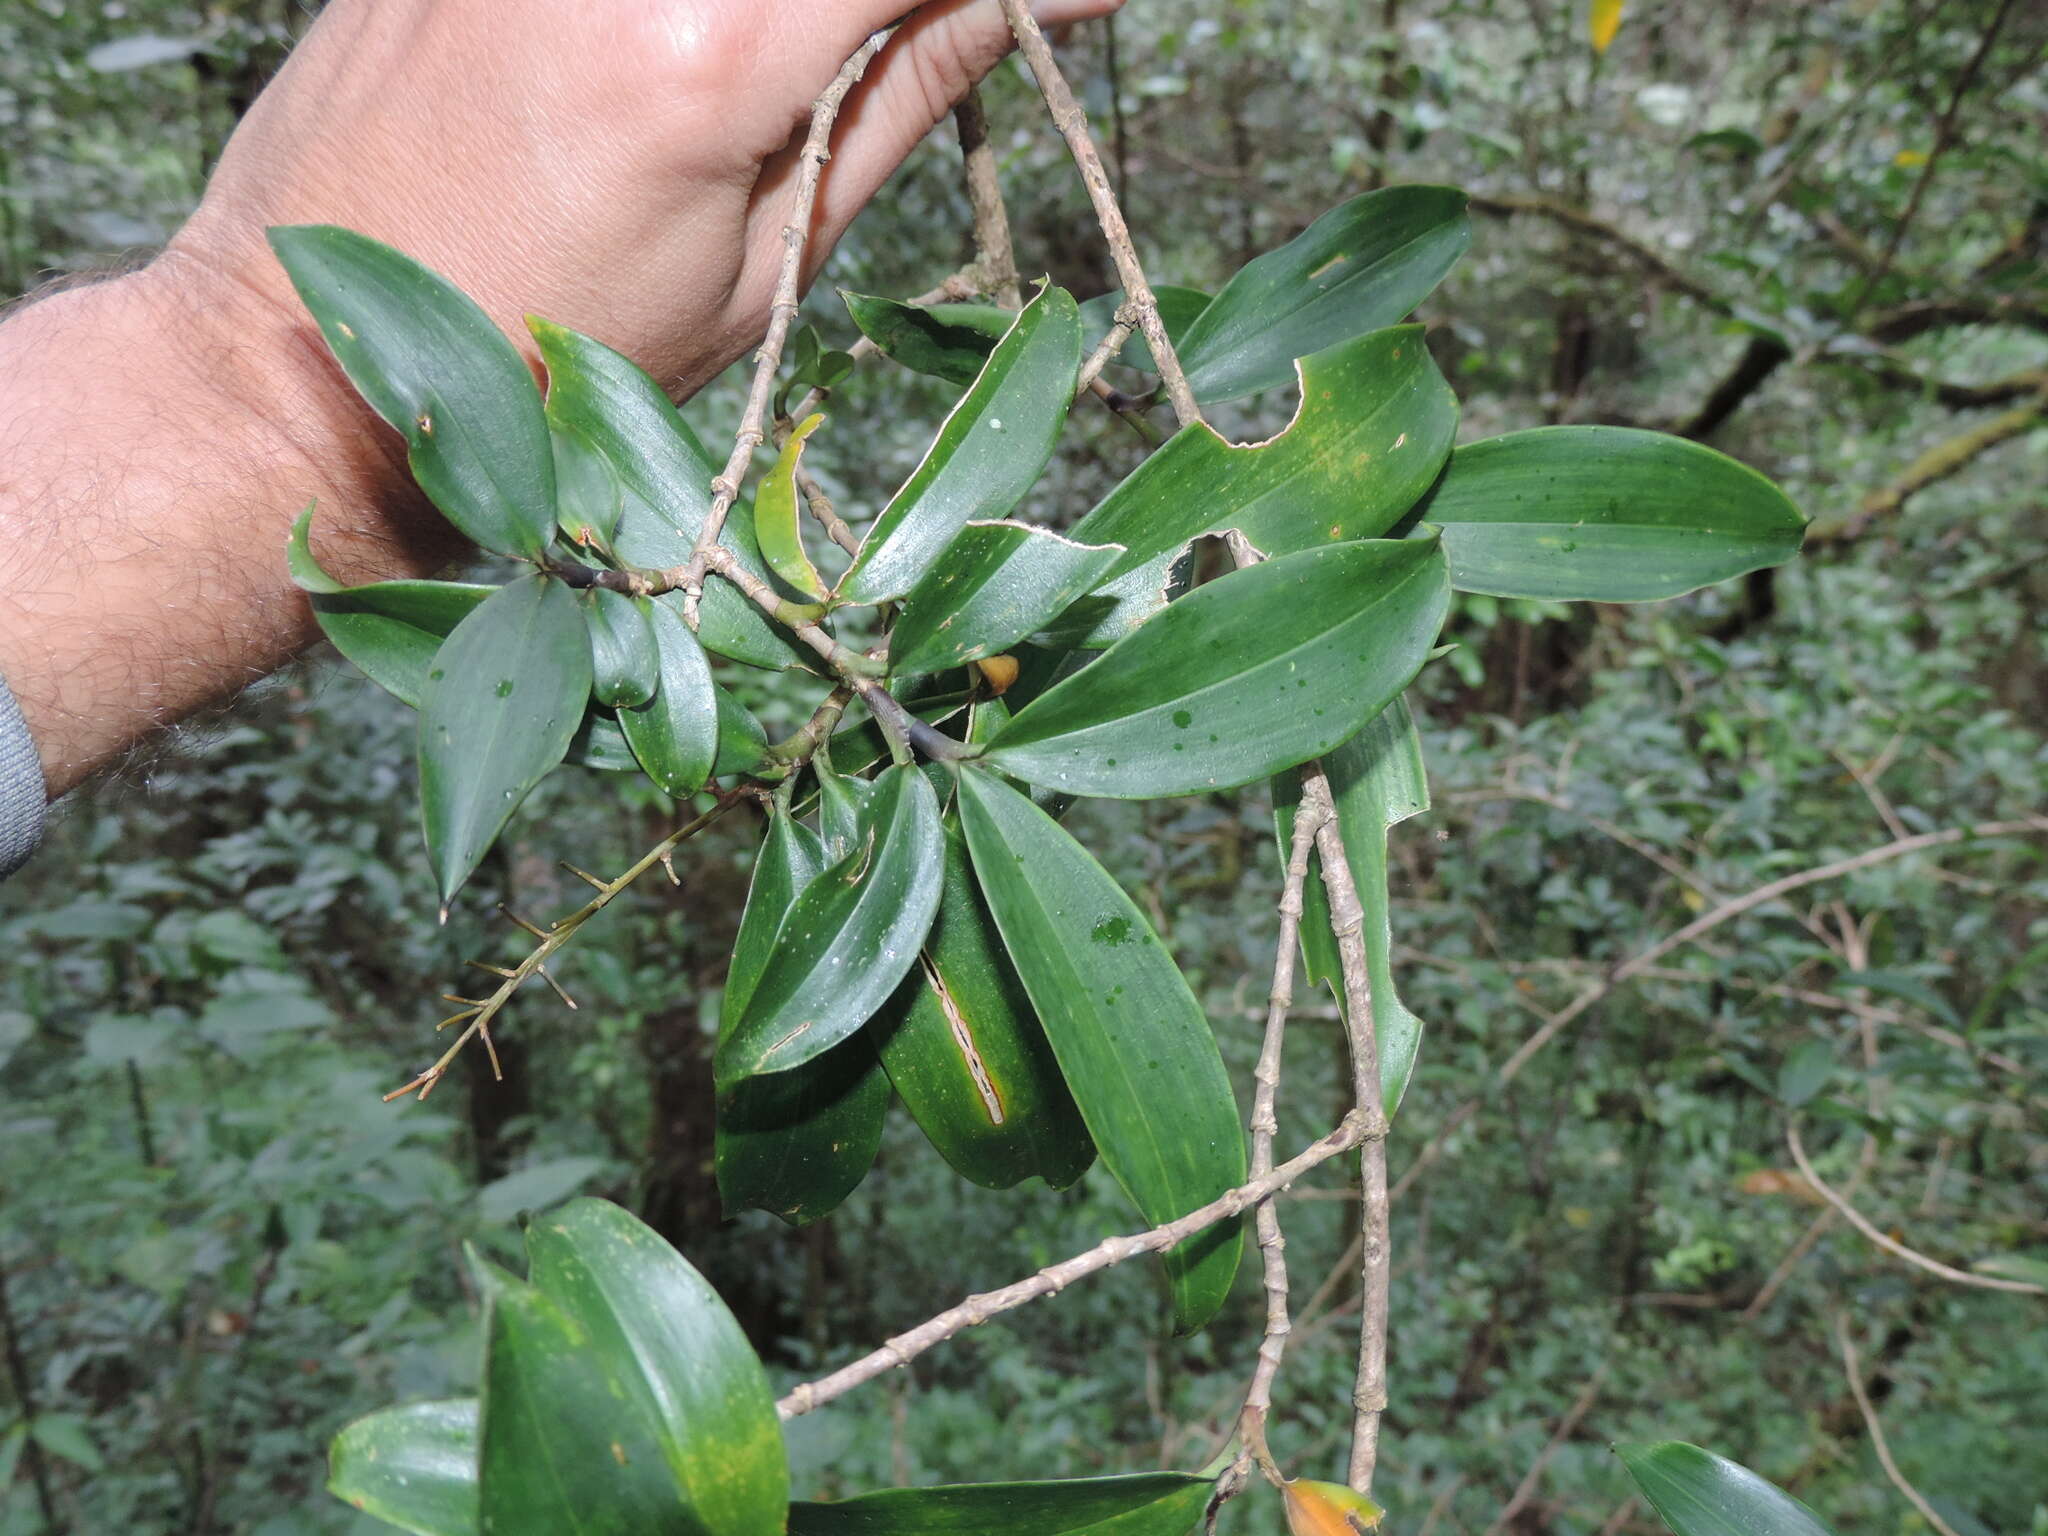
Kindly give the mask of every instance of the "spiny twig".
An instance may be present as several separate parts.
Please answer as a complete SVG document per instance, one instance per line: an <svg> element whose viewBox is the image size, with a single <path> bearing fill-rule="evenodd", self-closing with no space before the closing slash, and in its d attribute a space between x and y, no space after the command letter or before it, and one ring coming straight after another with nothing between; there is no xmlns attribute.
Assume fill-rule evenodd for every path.
<svg viewBox="0 0 2048 1536"><path fill-rule="evenodd" d="M568 996L544 969L546 961L575 937L580 928L654 865L663 864L676 846L706 828L742 801L753 797L752 791L742 790L721 797L717 806L671 833L613 882L598 881L596 897L546 930L506 912L519 927L536 936L539 942L523 961L509 969L481 965L477 966L505 978L488 997L480 999L449 997L465 1009L442 1022L441 1028L458 1023L466 1025L454 1043L433 1064L404 1085L383 1096L386 1103L413 1092L423 1101L443 1078L457 1057L472 1040L481 1040L497 1072L495 1049L489 1034L490 1026L521 985L538 973L568 1002ZM587 881L595 878L579 870L578 874Z"/></svg>

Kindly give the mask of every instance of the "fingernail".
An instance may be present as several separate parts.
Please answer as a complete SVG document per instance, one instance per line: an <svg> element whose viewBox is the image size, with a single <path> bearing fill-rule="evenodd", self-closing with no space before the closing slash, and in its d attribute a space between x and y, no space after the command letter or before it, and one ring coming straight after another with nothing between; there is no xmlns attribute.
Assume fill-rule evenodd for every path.
<svg viewBox="0 0 2048 1536"><path fill-rule="evenodd" d="M1059 26L1092 19L1105 15L1119 8L1121 0L1034 0L1031 9L1034 17L1042 27Z"/></svg>

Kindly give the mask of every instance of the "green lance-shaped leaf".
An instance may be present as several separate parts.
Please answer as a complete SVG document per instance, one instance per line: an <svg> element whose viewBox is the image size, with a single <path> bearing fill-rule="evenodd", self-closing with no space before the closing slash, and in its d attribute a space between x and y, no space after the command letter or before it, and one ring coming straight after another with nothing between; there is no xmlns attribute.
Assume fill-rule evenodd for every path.
<svg viewBox="0 0 2048 1536"><path fill-rule="evenodd" d="M714 775L721 777L754 773L767 764L767 735L760 722L725 689L714 684L717 713L718 744ZM643 770L615 714L595 707L587 712L565 760L602 771L639 772Z"/></svg>
<svg viewBox="0 0 2048 1536"><path fill-rule="evenodd" d="M484 1367L479 1416L479 1536L520 1536L539 1531L575 1532L579 1536L700 1536L702 1525L691 1519L675 1474L664 1457L656 1411L629 1375L634 1362L542 1290L471 1257L486 1302Z"/></svg>
<svg viewBox="0 0 2048 1536"><path fill-rule="evenodd" d="M1803 1503L1742 1466L1685 1442L1619 1444L1614 1447L1636 1484L1675 1536L1833 1536L1828 1527Z"/></svg>
<svg viewBox="0 0 2048 1536"><path fill-rule="evenodd" d="M1247 1155L1237 1107L1212 1031L1187 984L1140 909L1090 855L1045 812L993 775L970 767L959 775L958 805L977 880L1101 1158L1149 1224L1161 1224L1206 1204L1245 1180ZM1235 1221L1217 1224L1166 1254L1176 1329L1187 1333L1203 1325L1226 1301L1242 1254L1242 1230Z"/></svg>
<svg viewBox="0 0 2048 1536"><path fill-rule="evenodd" d="M1211 302L1211 295L1198 290L1170 285L1155 286L1154 295L1164 325L1177 353L1191 327ZM1118 288L1081 304L1085 340L1084 355L1092 355L1115 324L1117 312L1124 301L1124 291ZM1143 371L1156 371L1156 366L1142 329L1134 329L1116 361Z"/></svg>
<svg viewBox="0 0 2048 1536"><path fill-rule="evenodd" d="M501 588L460 622L438 651L421 699L419 745L420 792L426 841L444 904L461 887L525 795L562 760L581 722L591 687L591 649L580 609L570 589L536 574Z"/></svg>
<svg viewBox="0 0 2048 1536"><path fill-rule="evenodd" d="M768 762L768 736L762 723L723 687L715 685L718 737L717 753L714 771L720 777L754 773Z"/></svg>
<svg viewBox="0 0 2048 1536"><path fill-rule="evenodd" d="M1295 419L1282 433L1260 444L1233 445L1200 422L1183 430L1143 463L1069 532L1078 541L1127 546L1102 587L1055 629L1066 643L1106 646L1164 606L1176 566L1195 537L1237 529L1266 555L1285 554L1326 544L1380 536L1396 525L1437 478L1456 432L1457 403L1414 326L1373 332L1300 361L1302 400Z"/></svg>
<svg viewBox="0 0 2048 1536"><path fill-rule="evenodd" d="M647 704L620 710L618 718L627 741L648 777L672 796L683 797L699 791L712 775L720 747L721 727L717 697L707 657L675 604L661 599L639 599L638 604L651 632L659 663L659 684Z"/></svg>
<svg viewBox="0 0 2048 1536"><path fill-rule="evenodd" d="M591 643L593 672L593 696L604 706L615 708L643 705L654 696L661 678L661 660L648 611L626 594L593 587L580 595Z"/></svg>
<svg viewBox="0 0 2048 1536"><path fill-rule="evenodd" d="M1051 1482L962 1485L883 1490L832 1503L794 1503L789 1510L789 1536L1044 1536L1185 1536L1201 1518L1215 1485L1210 1479L1174 1472Z"/></svg>
<svg viewBox="0 0 2048 1536"><path fill-rule="evenodd" d="M437 651L454 628L497 589L483 585L410 580L380 582L349 589L326 572L312 554L308 536L313 509L310 505L296 522L288 541L287 564L295 583L307 593L318 625L337 650L375 683L417 709Z"/></svg>
<svg viewBox="0 0 2048 1536"><path fill-rule="evenodd" d="M918 307L889 299L841 290L841 297L861 332L891 359L913 370L964 388L974 383L987 359L1018 317L1014 312L988 304L944 304Z"/></svg>
<svg viewBox="0 0 2048 1536"><path fill-rule="evenodd" d="M1416 517L1440 526L1455 588L1506 597L1620 602L1662 599L1786 560L1799 552L1805 523L1790 499L1764 476L1715 450L1666 434L1607 426L1561 426L1515 432L1459 448Z"/></svg>
<svg viewBox="0 0 2048 1536"><path fill-rule="evenodd" d="M968 523L906 597L891 640L891 666L899 676L935 672L1001 653L1058 617L1100 582L1123 551L1119 545L1080 545L1055 533L1014 521Z"/></svg>
<svg viewBox="0 0 2048 1536"><path fill-rule="evenodd" d="M813 414L795 428L758 490L755 502L755 531L762 553L772 569L800 593L819 602L827 598L828 590L805 549L800 528L801 505L797 476L806 440L825 422L823 414Z"/></svg>
<svg viewBox="0 0 2048 1536"><path fill-rule="evenodd" d="M416 1536L477 1536L479 1524L478 1459L478 1404L475 1399L415 1403L375 1413L350 1424L336 1437L330 1449L328 1491L356 1509Z"/></svg>
<svg viewBox="0 0 2048 1536"><path fill-rule="evenodd" d="M791 1071L752 1077L719 1094L714 1157L720 1196L728 1212L759 1207L799 1226L833 1211L864 1177L879 1148L890 1090L865 1033L859 1034ZM797 896L825 864L824 851L816 836L776 806L756 864L728 972L721 1013L721 1041L734 1031L772 954L778 932Z"/></svg>
<svg viewBox="0 0 2048 1536"><path fill-rule="evenodd" d="M365 236L333 226L296 226L270 229L272 247L343 370L368 404L405 438L414 479L451 523L483 548L535 560L545 552L557 525L554 459L539 393L527 364L491 319L455 286L405 255Z"/></svg>
<svg viewBox="0 0 2048 1536"><path fill-rule="evenodd" d="M1355 735L1321 759L1336 803L1339 831L1364 913L1363 938L1383 1101L1390 1117L1398 1107L1416 1061L1423 1023L1402 1004L1393 981L1387 841L1389 827L1429 809L1430 799L1419 736L1405 698L1397 698ZM1346 990L1318 853L1312 853L1310 876L1304 888L1300 935L1307 982L1328 984L1343 1010ZM1282 774L1272 781L1275 818L1283 863L1292 841L1300 784L1298 775Z"/></svg>
<svg viewBox="0 0 2048 1536"><path fill-rule="evenodd" d="M587 1336L589 1356L609 1370L622 1390L612 1415L647 1424L673 1503L647 1525L620 1528L636 1535L674 1530L693 1536L772 1536L781 1531L789 1494L786 1456L767 1376L734 1318L708 1282L655 1231L615 1205L586 1197L535 1220L527 1232L532 1284ZM547 1421L556 1434L573 1438L572 1404L552 1407ZM530 1520L507 1531L581 1531L592 1527ZM606 1455L610 1476L623 1481L638 1474ZM490 1454L490 1384L486 1385L485 1450ZM486 1461L486 1514L490 1509L489 1465Z"/></svg>
<svg viewBox="0 0 2048 1536"><path fill-rule="evenodd" d="M613 465L581 436L550 427L557 482L557 524L563 534L579 547L610 551L623 506L623 489Z"/></svg>
<svg viewBox="0 0 2048 1536"><path fill-rule="evenodd" d="M875 791L874 782L840 772L836 765L833 744L829 743L812 758L818 790L818 816L823 862L836 863L855 851L863 833L864 812ZM887 755L886 746L881 755Z"/></svg>
<svg viewBox="0 0 2048 1536"><path fill-rule="evenodd" d="M1449 592L1444 560L1433 539L1363 541L1304 551L1223 576L1172 605L1086 668L1021 709L987 748L988 765L1031 783L1080 794L1140 799L1233 787L1318 756L1347 739L1412 681L1429 654L1445 615Z"/></svg>
<svg viewBox="0 0 2048 1536"><path fill-rule="evenodd" d="M1210 404L1285 385L1292 377L1294 361L1352 337L1400 322L1432 291L1467 248L1471 239L1464 192L1447 186L1409 185L1382 189L1355 197L1323 215L1292 241L1258 257L1239 270L1193 323L1178 349L1196 398Z"/></svg>
<svg viewBox="0 0 2048 1536"><path fill-rule="evenodd" d="M882 772L862 815L860 843L844 858L826 868L803 889L779 930L769 960L737 1026L720 1044L713 1064L721 1090L758 1074L786 1071L820 1055L860 1028L883 1004L914 963L935 913L943 880L943 835L936 796L921 771L898 765Z"/></svg>
<svg viewBox="0 0 2048 1536"><path fill-rule="evenodd" d="M571 439L610 468L620 494L620 508L610 545L618 560L638 569L666 570L688 562L710 504L710 483L720 470L657 383L623 355L582 334L530 316L528 323L548 370L547 421L559 438ZM810 666L811 657L731 584L720 579L705 582L698 639L711 652L757 666L782 668ZM756 576L769 579L745 507L734 507L719 540Z"/></svg>
<svg viewBox="0 0 2048 1536"><path fill-rule="evenodd" d="M838 590L845 601L871 604L902 597L931 566L966 521L1003 518L1024 498L1050 457L1071 405L1080 362L1081 330L1077 305L1063 289L1047 286L1027 304L940 429L924 459L872 526Z"/></svg>
<svg viewBox="0 0 2048 1536"><path fill-rule="evenodd" d="M939 911L917 966L868 1029L896 1091L934 1146L960 1175L986 1188L1006 1189L1037 1173L1055 1190L1075 1182L1094 1159L1094 1148L1035 1013L1004 952L1001 936L976 886L957 815L946 817L945 881Z"/></svg>

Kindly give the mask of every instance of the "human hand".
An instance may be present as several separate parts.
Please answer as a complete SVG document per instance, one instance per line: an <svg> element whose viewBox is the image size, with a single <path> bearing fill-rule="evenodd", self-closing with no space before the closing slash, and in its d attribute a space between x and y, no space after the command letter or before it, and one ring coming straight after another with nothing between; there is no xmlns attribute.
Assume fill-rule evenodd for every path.
<svg viewBox="0 0 2048 1536"><path fill-rule="evenodd" d="M389 242L451 278L523 342L520 315L530 311L596 335L632 356L680 395L696 389L756 341L765 328L809 105L868 34L899 19L906 0L583 0L568 16L558 0L333 0L230 143L199 212L172 244L172 259L246 286L297 315L297 304L261 237L269 224L338 223ZM903 157L1008 50L1011 37L995 0L934 0L911 13L844 106L811 233L810 271ZM1036 13L1048 25L1107 14L1122 0L1040 0Z"/></svg>

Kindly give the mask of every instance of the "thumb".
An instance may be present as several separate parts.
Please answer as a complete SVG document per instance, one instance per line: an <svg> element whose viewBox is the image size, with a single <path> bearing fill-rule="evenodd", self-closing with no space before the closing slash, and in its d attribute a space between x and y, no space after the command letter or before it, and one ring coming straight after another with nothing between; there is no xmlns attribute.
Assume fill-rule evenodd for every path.
<svg viewBox="0 0 2048 1536"><path fill-rule="evenodd" d="M828 174L823 179L814 227L823 238L820 248L829 247L910 152L1010 50L1014 41L998 0L936 0L911 13L894 35L843 112ZM1049 27L1102 17L1119 9L1124 0L1033 0L1031 10L1041 25Z"/></svg>

